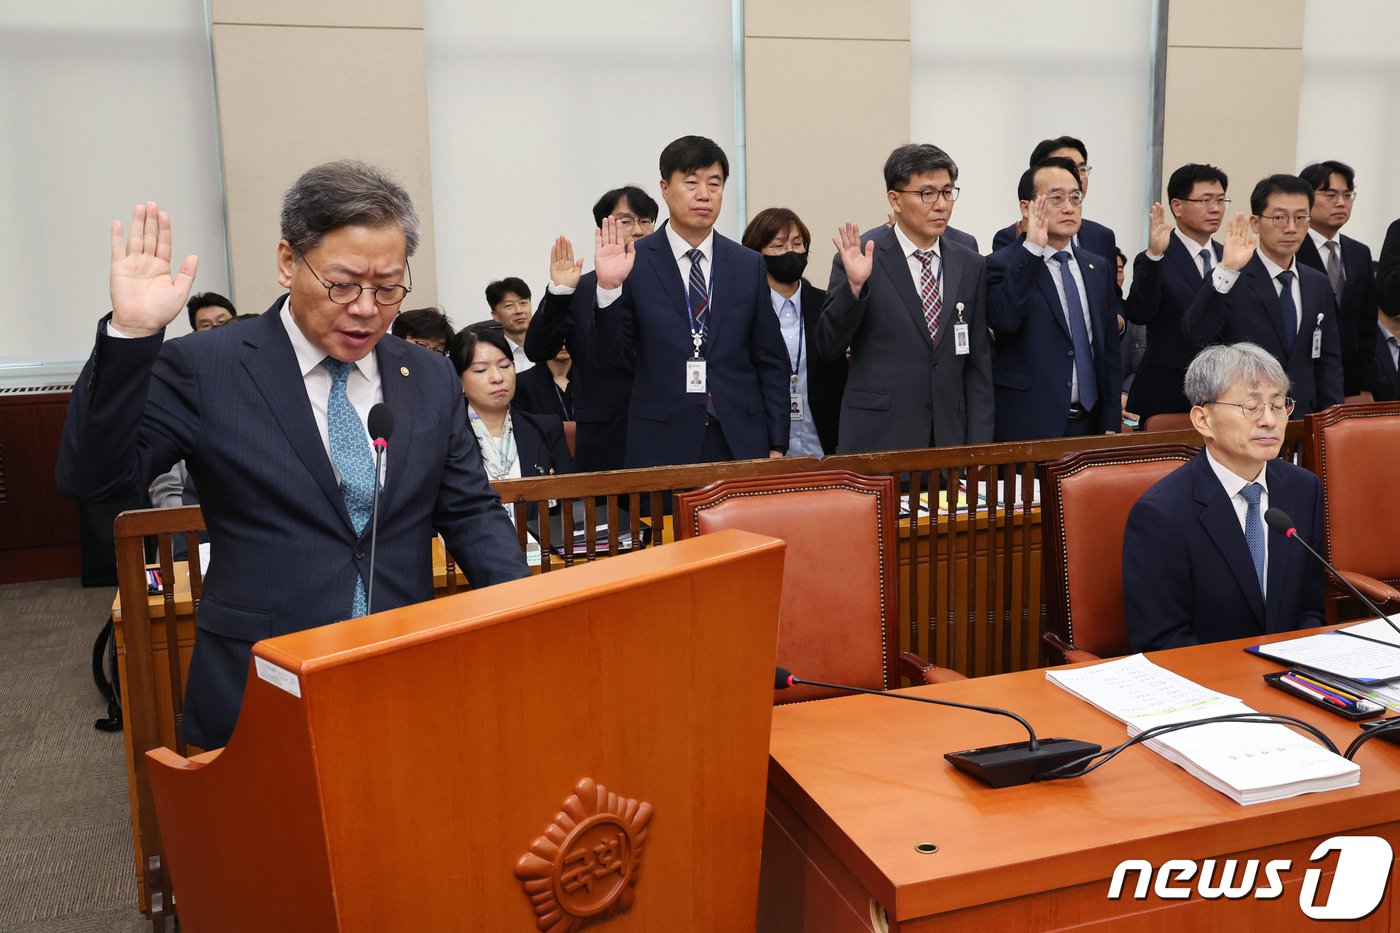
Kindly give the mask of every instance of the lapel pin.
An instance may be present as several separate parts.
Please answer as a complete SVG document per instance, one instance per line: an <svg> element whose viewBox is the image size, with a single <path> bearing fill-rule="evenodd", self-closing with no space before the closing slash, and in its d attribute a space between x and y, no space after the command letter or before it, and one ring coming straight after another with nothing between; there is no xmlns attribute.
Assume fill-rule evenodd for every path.
<svg viewBox="0 0 1400 933"><path fill-rule="evenodd" d="M1088 269L1092 271L1095 267L1094 264L1090 263L1088 265Z"/></svg>
<svg viewBox="0 0 1400 933"><path fill-rule="evenodd" d="M400 372L402 376L406 377L410 375L410 370L405 366L400 368Z"/></svg>

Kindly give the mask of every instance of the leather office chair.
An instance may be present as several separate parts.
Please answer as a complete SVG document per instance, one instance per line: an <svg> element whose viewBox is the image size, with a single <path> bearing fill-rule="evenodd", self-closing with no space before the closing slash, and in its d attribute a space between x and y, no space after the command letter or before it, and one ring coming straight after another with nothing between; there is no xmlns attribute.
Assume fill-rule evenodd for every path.
<svg viewBox="0 0 1400 933"><path fill-rule="evenodd" d="M1400 461L1400 401L1336 406L1305 417L1307 465L1320 477L1323 499L1324 555L1349 581L1387 612L1400 611L1400 555L1394 546L1400 523L1400 497L1395 494L1396 463ZM1332 580L1333 599L1329 601L1329 615L1348 594Z"/></svg>
<svg viewBox="0 0 1400 933"><path fill-rule="evenodd" d="M778 639L777 662L800 676L876 690L898 688L901 674L920 684L964 679L960 673L932 666L917 655L899 650L898 612L896 485L893 477L829 471L740 480L720 480L702 489L676 495L673 512L679 539L727 528L737 528L780 538L787 542ZM775 703L786 703L843 695L836 691L800 686L774 692Z"/></svg>
<svg viewBox="0 0 1400 933"><path fill-rule="evenodd" d="M1193 428L1189 413L1160 413L1148 417L1143 425L1142 431L1165 431L1184 430Z"/></svg>
<svg viewBox="0 0 1400 933"><path fill-rule="evenodd" d="M1071 663L1127 654L1129 650L1125 621L1121 573L1124 532L1129 511L1141 495L1163 477L1194 457L1199 450L1188 445L1174 444L1087 451L1071 454L1046 464L1043 483L1043 524L1044 580L1049 599L1045 640Z"/></svg>

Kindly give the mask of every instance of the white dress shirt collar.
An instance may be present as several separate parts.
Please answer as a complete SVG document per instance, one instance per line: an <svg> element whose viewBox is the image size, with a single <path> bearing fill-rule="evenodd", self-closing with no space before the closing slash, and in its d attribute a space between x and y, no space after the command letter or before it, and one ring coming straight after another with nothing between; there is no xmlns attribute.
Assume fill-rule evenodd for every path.
<svg viewBox="0 0 1400 933"><path fill-rule="evenodd" d="M710 231L699 245L693 247L676 233L669 223L665 228L666 236L674 257L679 261L692 249L698 249L703 256L707 267L712 267L714 230ZM711 269L706 267L705 271L708 275Z"/></svg>
<svg viewBox="0 0 1400 933"><path fill-rule="evenodd" d="M1330 240L1320 233L1314 228L1310 226L1308 230L1308 235L1312 240L1318 251L1323 257L1325 262L1327 252L1324 246L1330 242L1335 242L1340 250L1340 232L1339 230L1337 236Z"/></svg>
<svg viewBox="0 0 1400 933"><path fill-rule="evenodd" d="M291 297L289 293L280 312L280 317L294 350L298 362L300 374L304 377L318 367L329 356L324 351L316 347L303 333L291 314ZM360 373L373 383L378 377L377 354L372 350L354 364Z"/></svg>
<svg viewBox="0 0 1400 933"><path fill-rule="evenodd" d="M1261 260L1267 272L1268 276L1276 281L1279 274L1284 271L1293 271L1295 280L1297 279L1296 256L1290 258L1290 264L1287 268L1279 266L1264 254L1262 250L1256 249L1256 253Z"/></svg>
<svg viewBox="0 0 1400 933"><path fill-rule="evenodd" d="M914 252L921 249L910 240L897 223L892 227L900 245L902 253L906 258L913 258ZM941 238L937 238L929 248L941 263Z"/></svg>
<svg viewBox="0 0 1400 933"><path fill-rule="evenodd" d="M1208 445L1206 451L1207 460L1215 474L1223 486L1228 497L1232 499L1237 496L1243 488L1253 482L1260 484L1267 494L1267 464L1261 466L1258 475L1252 480L1244 479L1215 459Z"/></svg>
<svg viewBox="0 0 1400 933"><path fill-rule="evenodd" d="M1185 248L1186 247L1193 258L1198 258L1199 254L1202 249L1210 249L1209 242L1202 243L1195 241L1178 227L1173 232ZM1214 265L1214 251L1211 249L1212 262Z"/></svg>

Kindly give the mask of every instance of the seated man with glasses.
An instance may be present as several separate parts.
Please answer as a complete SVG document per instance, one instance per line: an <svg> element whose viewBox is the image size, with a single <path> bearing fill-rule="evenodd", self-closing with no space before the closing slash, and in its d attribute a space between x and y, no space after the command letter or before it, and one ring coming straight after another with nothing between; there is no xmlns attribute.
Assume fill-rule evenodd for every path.
<svg viewBox="0 0 1400 933"><path fill-rule="evenodd" d="M407 342L421 346L435 353L446 355L448 345L455 334L454 328L449 318L440 310L434 307L401 311L394 319L391 329L391 333Z"/></svg>
<svg viewBox="0 0 1400 933"><path fill-rule="evenodd" d="M1220 262L1183 315L1183 328L1189 338L1201 344L1250 342L1261 346L1277 359L1289 377L1297 404L1292 417L1298 418L1344 401L1343 380L1335 300L1326 275L1296 262L1296 254L1308 234L1314 197L1313 187L1297 176L1278 174L1261 179L1250 194L1251 218L1238 213L1228 222Z"/></svg>
<svg viewBox="0 0 1400 933"><path fill-rule="evenodd" d="M1322 549L1322 500L1317 476L1278 457L1293 400L1287 397L1288 379L1276 358L1256 345L1244 343L1206 348L1191 362L1184 381L1194 427L1205 439L1205 450L1147 490L1132 509L1125 529L1122 567L1125 616L1132 651L1157 650L1320 626L1323 622L1324 582L1322 567L1301 546L1267 530L1262 517L1269 508L1280 508L1295 521L1298 535L1316 549Z"/></svg>

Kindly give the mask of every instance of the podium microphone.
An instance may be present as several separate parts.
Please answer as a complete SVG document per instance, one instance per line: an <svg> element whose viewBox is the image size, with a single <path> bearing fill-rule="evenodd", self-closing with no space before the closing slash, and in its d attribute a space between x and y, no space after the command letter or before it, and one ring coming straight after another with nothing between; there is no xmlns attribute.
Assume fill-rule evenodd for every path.
<svg viewBox="0 0 1400 933"><path fill-rule="evenodd" d="M372 613L374 588L377 529L377 516L382 470L382 459L387 446L387 442L394 429L394 415L392 410L385 402L376 403L370 410L367 419L367 429L375 451L375 463L374 484L370 522L370 541L369 578L367 584L366 613Z"/></svg>
<svg viewBox="0 0 1400 933"><path fill-rule="evenodd" d="M799 678L783 667L776 667L774 689L780 690L797 685L806 685L968 710L1009 717L1021 724L1028 732L1028 741L947 753L943 756L957 768L993 787L1017 786L1036 780L1038 775L1055 769L1072 761L1099 753L1100 745L1066 738L1038 739L1031 725L1017 714L1003 709L815 681Z"/></svg>
<svg viewBox="0 0 1400 933"><path fill-rule="evenodd" d="M1295 525L1290 516L1281 509L1270 508L1265 511L1263 518L1269 528L1300 544L1325 567L1358 599L1379 618L1384 619L1399 634L1400 627L1383 612L1367 597L1319 553L1297 534Z"/></svg>

